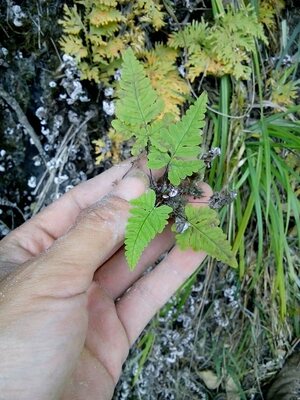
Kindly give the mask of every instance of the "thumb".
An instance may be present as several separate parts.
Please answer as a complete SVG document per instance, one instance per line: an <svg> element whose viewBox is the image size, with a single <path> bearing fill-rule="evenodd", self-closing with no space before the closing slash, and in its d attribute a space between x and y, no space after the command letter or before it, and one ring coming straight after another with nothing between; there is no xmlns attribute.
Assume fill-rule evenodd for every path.
<svg viewBox="0 0 300 400"><path fill-rule="evenodd" d="M138 169L117 184L115 189L93 206L81 212L74 227L70 229L68 233L56 241L51 248L30 263L33 270L33 277L38 280L37 286L42 295L52 295L60 297L67 297L86 291L92 281L95 271L108 259L112 256L119 247L123 244L126 224L128 218L130 206L128 201L141 195L149 185L148 176Z"/></svg>

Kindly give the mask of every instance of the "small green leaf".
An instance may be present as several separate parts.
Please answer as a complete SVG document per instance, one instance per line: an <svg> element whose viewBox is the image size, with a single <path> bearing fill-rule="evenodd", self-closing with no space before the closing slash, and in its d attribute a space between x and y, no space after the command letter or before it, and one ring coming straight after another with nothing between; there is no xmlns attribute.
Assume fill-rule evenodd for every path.
<svg viewBox="0 0 300 400"><path fill-rule="evenodd" d="M151 189L150 189L140 197L129 202L133 206L130 211L131 215L126 228L125 239L125 254L130 269L133 270L136 266L141 255L144 250L150 242L157 234L162 232L168 221L169 215L172 211L171 207L164 205L157 207L155 206L156 198L155 192Z"/></svg>
<svg viewBox="0 0 300 400"><path fill-rule="evenodd" d="M190 108L180 121L167 127L163 127L161 131L157 131L152 135L150 135L150 140L152 145L148 157L148 164L149 168L158 168L167 167L169 181L174 185L179 185L181 181L195 172L199 172L205 165L199 158L200 152L200 145L202 141L202 130L204 123L207 99L207 94L203 93Z"/></svg>
<svg viewBox="0 0 300 400"><path fill-rule="evenodd" d="M135 150L135 154L141 146L143 151L148 141L151 122L160 114L163 109L163 102L159 97L151 85L150 79L146 75L142 65L135 56L131 48L128 48L123 55L122 72L118 94L119 98L116 103L116 119L111 123L117 132L125 134L125 138L135 137L142 146L138 144Z"/></svg>
<svg viewBox="0 0 300 400"><path fill-rule="evenodd" d="M180 248L183 250L191 248L195 251L204 251L209 255L235 268L237 267L237 262L231 248L230 244L222 230L219 226L220 221L216 211L208 207L194 207L188 204L185 208L185 213L187 221L190 226L182 233L176 235L176 241Z"/></svg>

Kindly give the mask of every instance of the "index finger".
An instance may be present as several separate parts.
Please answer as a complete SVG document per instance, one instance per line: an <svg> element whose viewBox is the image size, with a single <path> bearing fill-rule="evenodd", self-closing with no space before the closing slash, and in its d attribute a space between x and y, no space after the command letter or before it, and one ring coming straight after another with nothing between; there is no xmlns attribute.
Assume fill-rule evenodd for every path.
<svg viewBox="0 0 300 400"><path fill-rule="evenodd" d="M47 232L54 240L63 235L75 221L80 212L81 211L98 201L112 190L114 186L133 166L133 161L127 161L116 165L93 178L84 182L72 189L31 219L31 220L22 225L19 229L23 231L28 228L30 228L34 225L47 231Z"/></svg>
<svg viewBox="0 0 300 400"><path fill-rule="evenodd" d="M0 258L2 266L0 270L0 277L8 273L4 271L6 264L10 273L17 266L22 263L39 254L51 246L56 239L65 234L74 223L81 210L87 208L108 194L113 188L133 166L133 161L128 160L115 166L95 177L75 187L35 216L13 231L1 241L0 254ZM139 168L138 164L135 168Z"/></svg>
<svg viewBox="0 0 300 400"><path fill-rule="evenodd" d="M147 188L149 184L148 176L141 171L134 170L117 184L113 191L92 206L82 211L77 219L76 224L63 236L56 240L49 250L32 260L29 265L29 269L33 273L32 278L33 286L37 287L40 294L61 297L72 296L86 291L92 281L95 271L117 251L123 243L130 206L129 201L140 196Z"/></svg>

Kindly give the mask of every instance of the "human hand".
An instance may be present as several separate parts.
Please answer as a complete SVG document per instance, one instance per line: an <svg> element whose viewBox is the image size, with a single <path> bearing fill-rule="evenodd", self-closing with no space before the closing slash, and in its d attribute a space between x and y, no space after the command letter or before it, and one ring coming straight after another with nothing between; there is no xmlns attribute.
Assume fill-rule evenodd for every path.
<svg viewBox="0 0 300 400"><path fill-rule="evenodd" d="M129 349L151 318L185 280L195 270L205 257L204 253L189 251L180 251L174 244L174 237L169 228L155 238L144 252L136 269L130 273L126 264L123 248L124 233L129 210L128 200L137 197L147 189L147 176L136 165L126 174L132 163L125 162L76 187L2 240L0 246L0 300L0 400L46 400L50 399L91 400L102 400L111 398ZM147 275L142 275L146 268L157 260L158 256L171 248L169 254ZM211 196L211 189L203 183L205 200Z"/></svg>

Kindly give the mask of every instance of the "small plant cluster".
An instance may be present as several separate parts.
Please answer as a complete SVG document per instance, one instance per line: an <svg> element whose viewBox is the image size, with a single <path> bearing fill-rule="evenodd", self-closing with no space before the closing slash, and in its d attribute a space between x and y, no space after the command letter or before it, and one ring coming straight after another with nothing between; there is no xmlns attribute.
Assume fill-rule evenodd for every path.
<svg viewBox="0 0 300 400"><path fill-rule="evenodd" d="M184 49L185 55L185 63L181 69L183 76L187 70L186 77L193 81L202 74L206 75L221 76L229 74L238 79L248 79L251 72L251 56L255 49L255 41L259 39L267 43L262 24L274 24L274 8L271 0L267 1L260 22L251 4L236 11L232 6L228 6L212 25L203 20L193 20L177 32L170 34L167 45L157 44L152 51L147 50L149 41L146 31L150 29L159 30L164 26L164 4L157 0L127 2L123 0L76 0L73 7L64 6L64 19L60 21L64 29L64 34L60 42L61 46L65 53L74 55L77 59L82 78L107 83L120 66L122 52L130 45L138 58L142 60L147 73L159 94L164 98L166 107L170 107L172 112L179 114L178 106L185 101L185 95L189 93L189 88L185 81L181 78L176 67L176 59L179 49Z"/></svg>
<svg viewBox="0 0 300 400"><path fill-rule="evenodd" d="M65 53L74 56L77 60L81 75L81 79L86 79L107 85L113 80L118 81L118 70L121 64L121 54L129 45L142 61L150 79L164 99L165 108L164 112L174 112L175 115L179 115L179 107L185 100L185 96L188 92L188 86L179 74L176 65L177 51L159 43L151 50L147 51L148 35L149 30L156 31L164 26L164 15L161 2L157 0L146 1L142 0L131 2L120 0L76 0L73 7L64 6L64 18L60 21L64 30L64 34L60 41L60 45Z"/></svg>
<svg viewBox="0 0 300 400"><path fill-rule="evenodd" d="M210 26L207 22L203 20L199 21L195 20L185 26L183 30L171 34L168 43L170 47L184 49L187 53L187 60L185 64L188 74L188 78L193 82L200 74L217 76L230 75L237 79L249 79L251 71L251 56L255 49L255 41L259 39L266 43L267 40L263 30L263 25L259 23L257 15L251 5L236 11L231 5L222 13L218 15L214 24Z"/></svg>
<svg viewBox="0 0 300 400"><path fill-rule="evenodd" d="M135 268L144 249L157 234L161 233L171 218L175 219L172 230L176 232L176 242L182 250L191 248L195 251L203 251L223 262L236 267L236 261L225 235L219 227L219 220L216 211L208 207L194 207L188 203L186 196L201 196L201 192L195 184L195 178L199 178L205 167L205 163L201 158L201 137L206 108L207 96L204 92L187 111L180 121L174 122L173 117L169 115L159 118L163 107L163 102L154 89L141 64L134 55L130 48L124 52L120 86L116 108L116 119L111 122L116 131L123 134L126 139L134 139L132 154L137 156L146 150L148 162L148 167L152 170L164 168L165 172L161 180L156 183L152 182L151 188L144 194L131 202L132 208L125 235L126 258L131 269Z"/></svg>
<svg viewBox="0 0 300 400"><path fill-rule="evenodd" d="M292 65L285 68L276 69L272 72L270 77L267 82L268 88L270 92L270 99L272 103L278 105L277 110L278 111L282 110L282 107L289 107L294 105L297 99L300 85L300 79L293 79L293 74L295 74L296 69L296 65Z"/></svg>
<svg viewBox="0 0 300 400"><path fill-rule="evenodd" d="M285 1L283 0L262 0L264 1L260 1L259 8L259 21L265 25L270 32L271 34L272 30L276 27L276 16L281 14L280 13L282 12L285 7Z"/></svg>
<svg viewBox="0 0 300 400"><path fill-rule="evenodd" d="M64 19L60 21L64 29L64 35L60 42L63 50L77 58L83 79L93 79L97 82L108 80L120 65L121 60L120 56L122 51L130 44L136 54L146 59L144 63L147 67L147 59L152 56L145 51L148 42L145 28L145 23L154 30L160 30L164 25L164 19L163 4L157 0L146 1L140 0L132 2L121 0L76 0L73 7L64 6ZM184 49L187 55L185 66L188 72L188 78L192 81L201 74L219 76L229 74L238 79L248 79L251 71L250 65L251 55L255 50L255 40L259 39L266 43L267 40L263 30L263 24L269 27L274 26L274 16L276 12L273 0L268 0L264 6L260 21L252 6L248 5L237 10L229 5L212 25L203 20L195 20L185 25L184 29L170 35L167 48ZM175 55L171 60L174 68ZM181 82L178 74L175 81ZM282 8L281 0L277 7Z"/></svg>

